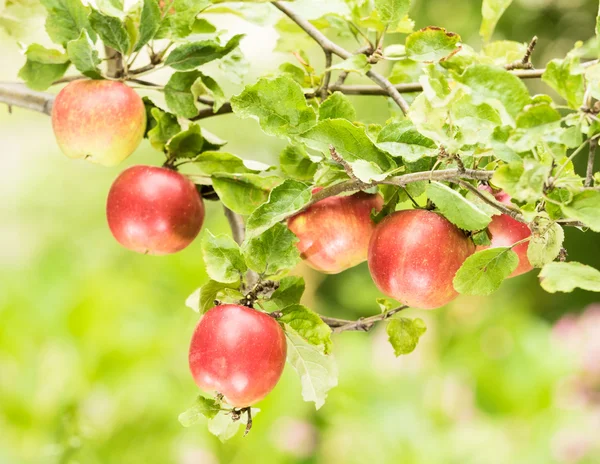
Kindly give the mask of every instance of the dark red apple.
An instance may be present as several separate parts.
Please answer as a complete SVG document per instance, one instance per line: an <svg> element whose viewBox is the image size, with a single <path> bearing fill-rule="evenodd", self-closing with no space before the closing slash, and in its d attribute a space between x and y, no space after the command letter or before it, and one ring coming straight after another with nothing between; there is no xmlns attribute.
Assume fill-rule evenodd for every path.
<svg viewBox="0 0 600 464"><path fill-rule="evenodd" d="M232 304L215 306L203 316L193 334L189 351L189 366L196 384L203 390L209 392L217 392L224 395L226 402L236 407L247 407L263 399L276 385L282 373L286 358L287 347L284 332L275 319L262 312L243 306Z"/></svg>
<svg viewBox="0 0 600 464"><path fill-rule="evenodd" d="M116 165L133 153L142 140L146 126L146 111L142 100L136 92L122 82L106 80L79 80L70 83L60 91L54 102L52 110L52 124L57 142L64 154L71 158L83 158L92 162L108 166Z"/></svg>
<svg viewBox="0 0 600 464"><path fill-rule="evenodd" d="M520 222L505 214L494 215L488 227L491 237L491 245L487 246L478 246L477 251L489 248L502 247L510 246L521 240L531 236L531 231L527 224ZM533 267L528 260L527 254L529 242L525 242L513 248L519 259L519 263L517 267L509 277L510 278L517 276L530 271ZM494 193L488 186L480 186L479 189L491 192L499 202L509 205L511 205L510 196L505 192L501 191Z"/></svg>
<svg viewBox="0 0 600 464"><path fill-rule="evenodd" d="M425 210L406 210L393 213L378 224L371 238L369 247L368 262L371 275L376 285L383 293L412 307L431 309L443 306L458 296L453 286L453 278L463 263L475 250L475 246L467 236L440 214Z"/></svg>
<svg viewBox="0 0 600 464"><path fill-rule="evenodd" d="M383 206L383 198L378 194L374 195L361 192L348 196L336 196L327 198L312 205L304 211L294 216L288 220L288 227L299 239L297 245L302 257L308 265L317 270L325 273L336 274L354 266L366 260L370 238L375 226L369 215L373 209L380 211Z"/></svg>
<svg viewBox="0 0 600 464"><path fill-rule="evenodd" d="M204 218L204 207L202 199L195 186L190 180L172 169L139 165L128 168L117 177L109 191L106 210L109 227L113 235L120 244L129 249L140 253L158 255L174 253L188 246L198 234L202 226Z"/></svg>

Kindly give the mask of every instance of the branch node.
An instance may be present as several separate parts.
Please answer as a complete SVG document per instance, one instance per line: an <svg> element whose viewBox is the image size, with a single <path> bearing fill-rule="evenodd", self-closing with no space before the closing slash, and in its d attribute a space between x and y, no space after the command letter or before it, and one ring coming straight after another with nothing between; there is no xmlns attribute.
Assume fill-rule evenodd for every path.
<svg viewBox="0 0 600 464"><path fill-rule="evenodd" d="M513 62L506 65L504 69L511 70L522 69L529 70L534 69L533 65L531 62L531 56L533 52L538 40L537 36L534 36L531 40L522 59Z"/></svg>

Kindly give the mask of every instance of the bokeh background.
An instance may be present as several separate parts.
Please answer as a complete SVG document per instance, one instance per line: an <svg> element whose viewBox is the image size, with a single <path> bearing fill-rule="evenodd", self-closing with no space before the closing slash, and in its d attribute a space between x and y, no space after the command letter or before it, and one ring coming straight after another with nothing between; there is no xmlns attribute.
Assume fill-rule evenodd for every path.
<svg viewBox="0 0 600 464"><path fill-rule="evenodd" d="M168 257L146 257L120 248L107 229L104 210L106 194L113 179L125 166L109 169L66 159L56 147L48 117L15 108L12 114L0 106L0 463L125 463L129 464L306 463L600 463L600 305L598 295L581 291L551 295L540 290L535 271L504 283L500 291L488 298L461 297L447 307L434 311L412 311L427 322L428 330L414 354L396 359L381 327L369 334L344 333L333 340L341 378L321 411L302 401L297 375L288 367L274 392L258 406L262 409L249 436L221 444L202 424L185 430L176 416L191 405L198 392L186 368L188 341L199 316L184 306L185 298L206 280L198 241L183 252ZM516 0L499 23L495 38L527 41L536 33L540 39L533 61L538 65L565 54L577 40L591 38L598 6L593 0ZM305 303L319 312L348 319L376 313L375 298L379 296L364 265L330 278L300 268L308 283ZM23 60L18 42L45 42L42 9L35 1L0 0L0 81L14 81ZM273 26L278 16L269 5L262 5L253 24L231 15L210 16L210 20L229 30L248 33L242 45L251 69L245 77L247 83L293 56L273 50L277 34ZM275 163L283 143L261 133L257 123L227 115L205 120L203 126L230 142L226 150L249 159ZM477 47L481 1L416 0L411 13L418 26L438 25L461 34L463 41ZM598 266L600 259L599 236L568 230L566 244L571 259ZM361 120L381 123L390 116L385 98L354 97ZM227 231L220 205L208 202L205 230ZM160 156L145 142L125 164L160 164ZM316 68L322 67L322 55L313 47L308 51ZM536 92L549 92L540 82L528 82ZM230 93L239 90L242 82L224 83ZM312 6L303 0L297 6L310 13ZM388 43L403 41L403 36L389 36ZM142 92L159 101L161 96ZM150 77L160 82L164 74Z"/></svg>

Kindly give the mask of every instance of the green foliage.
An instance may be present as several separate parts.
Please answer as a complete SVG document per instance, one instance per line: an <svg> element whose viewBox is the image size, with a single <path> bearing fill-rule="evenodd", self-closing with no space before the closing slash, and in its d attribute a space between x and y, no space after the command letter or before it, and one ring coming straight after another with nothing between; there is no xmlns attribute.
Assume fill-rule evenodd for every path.
<svg viewBox="0 0 600 464"><path fill-rule="evenodd" d="M480 230L485 228L491 222L491 218L487 214L456 191L438 182L431 182L427 188L427 195L430 198L445 217L460 228L466 230Z"/></svg>
<svg viewBox="0 0 600 464"><path fill-rule="evenodd" d="M371 64L370 64L366 55L362 54L357 54L338 63L330 67L329 70L341 70L349 72L355 72L360 74L364 74L368 72L371 68Z"/></svg>
<svg viewBox="0 0 600 464"><path fill-rule="evenodd" d="M300 377L302 388L302 395L305 401L314 402L316 409L320 409L324 404L328 391L337 385L337 368L332 355L325 355L323 347L312 344L308 342L292 328L286 325L285 330L288 343L288 350L287 357L290 364L296 371Z"/></svg>
<svg viewBox="0 0 600 464"><path fill-rule="evenodd" d="M327 97L319 107L319 120L330 119L336 119L340 118L352 121L356 120L356 112L352 104L346 96L340 92L337 91Z"/></svg>
<svg viewBox="0 0 600 464"><path fill-rule="evenodd" d="M168 56L164 64L178 71L188 71L210 62L224 57L237 47L243 35L235 35L223 46L213 40L208 40L196 42L186 43L175 48Z"/></svg>
<svg viewBox="0 0 600 464"><path fill-rule="evenodd" d="M24 80L29 87L35 90L45 90L56 80L63 76L70 65L69 58L66 54L54 49L49 49L36 44L29 46L25 54L27 58L26 62L19 72L19 77Z"/></svg>
<svg viewBox="0 0 600 464"><path fill-rule="evenodd" d="M306 184L293 180L289 179L272 189L270 194L268 200L253 211L246 224L248 236L251 238L260 234L284 219L303 208L311 200L311 194L310 189Z"/></svg>
<svg viewBox="0 0 600 464"><path fill-rule="evenodd" d="M68 42L66 47L69 58L78 71L89 78L97 79L101 77L101 72L99 68L101 61L94 44L86 30L83 30L78 39Z"/></svg>
<svg viewBox="0 0 600 464"><path fill-rule="evenodd" d="M496 291L500 286L503 280L511 274L517 267L519 260L516 254L511 248L505 247L498 247L477 252L466 259L462 266L457 272L453 282L455 289L460 293L468 295L488 295Z"/></svg>
<svg viewBox="0 0 600 464"><path fill-rule="evenodd" d="M282 181L277 177L265 177L255 174L246 173L242 174L222 172L212 174L212 179L213 187L219 196L224 205L235 212L240 214L249 215L266 202L272 189Z"/></svg>
<svg viewBox="0 0 600 464"><path fill-rule="evenodd" d="M231 101L234 112L239 116L245 118L253 118L258 120L263 131L268 134L284 137L298 135L313 126L316 121L316 115L314 109L308 105L301 88L297 83L288 77L283 76L273 79L260 79L256 84L246 87L242 93L233 97Z"/></svg>
<svg viewBox="0 0 600 464"><path fill-rule="evenodd" d="M490 40L499 19L512 2L512 0L483 0L482 5L482 21L479 33L485 41Z"/></svg>
<svg viewBox="0 0 600 464"><path fill-rule="evenodd" d="M247 268L239 246L232 238L226 235L215 236L208 230L204 236L202 242L202 250L207 273L213 280L224 283L234 283L239 282Z"/></svg>
<svg viewBox="0 0 600 464"><path fill-rule="evenodd" d="M533 234L528 246L527 255L530 264L535 267L541 267L555 260L559 254L564 240L564 231L560 225L546 220L540 220L537 224L537 231Z"/></svg>
<svg viewBox="0 0 600 464"><path fill-rule="evenodd" d="M551 293L562 292L571 292L576 288L581 288L590 291L600 292L600 271L589 266L576 262L552 262L545 265L542 269L539 275L541 286L547 291Z"/></svg>
<svg viewBox="0 0 600 464"><path fill-rule="evenodd" d="M457 34L449 32L442 28L433 27L429 27L410 34L406 39L405 50L409 59L420 62L430 62L439 61L458 51L458 45L461 39Z"/></svg>
<svg viewBox="0 0 600 464"><path fill-rule="evenodd" d="M252 238L245 243L243 249L244 256L249 268L262 275L274 276L285 270L295 267L300 257L299 252L295 245L298 240L294 234L283 224L278 223L260 235Z"/></svg>
<svg viewBox="0 0 600 464"><path fill-rule="evenodd" d="M299 304L295 304L286 307L281 310L281 315L278 319L280 323L285 324L290 327L307 342L323 349L325 355L330 354L332 347L331 336L332 330L315 312L304 306Z"/></svg>
<svg viewBox="0 0 600 464"><path fill-rule="evenodd" d="M426 329L425 324L421 318L411 319L402 317L402 318L392 319L387 325L386 330L388 335L389 341L393 347L395 355L399 356L404 354L408 354L414 351L421 336L425 333Z"/></svg>
<svg viewBox="0 0 600 464"><path fill-rule="evenodd" d="M98 33L101 40L108 46L118 51L123 54L127 54L131 45L129 36L124 23L117 18L105 15L93 9L89 17L92 28Z"/></svg>

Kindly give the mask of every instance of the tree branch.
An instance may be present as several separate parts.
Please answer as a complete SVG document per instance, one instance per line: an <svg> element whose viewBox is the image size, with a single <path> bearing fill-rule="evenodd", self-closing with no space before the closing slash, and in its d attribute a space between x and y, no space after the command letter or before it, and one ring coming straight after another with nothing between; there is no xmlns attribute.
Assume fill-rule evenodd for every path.
<svg viewBox="0 0 600 464"><path fill-rule="evenodd" d="M227 219L231 229L234 240L240 245L244 241L245 235L245 226L243 220L241 216L225 206L223 206L225 215Z"/></svg>
<svg viewBox="0 0 600 464"><path fill-rule="evenodd" d="M459 178L456 182L460 185L467 189L477 196L485 202L498 210L502 213L507 215L518 221L524 223L528 223L523 216L518 210L513 208L498 201L490 198L471 184Z"/></svg>
<svg viewBox="0 0 600 464"><path fill-rule="evenodd" d="M505 69L509 70L522 69L533 69L533 66L531 62L531 56L536 45L538 40L537 36L534 36L530 42L524 55L522 59L518 60L506 65Z"/></svg>
<svg viewBox="0 0 600 464"><path fill-rule="evenodd" d="M319 44L326 54L331 53L335 54L343 59L347 59L354 55L330 40L307 20L299 16L288 7L287 4L278 1L271 3L286 15L308 34L314 40ZM407 114L409 108L408 104L401 95L389 81L388 79L372 70L366 74L383 89L396 103L400 107L404 114Z"/></svg>
<svg viewBox="0 0 600 464"><path fill-rule="evenodd" d="M55 96L49 93L34 91L30 89L23 84L17 83L0 83L0 103L5 103L10 107L15 106L42 113L47 115L51 115L52 107Z"/></svg>
<svg viewBox="0 0 600 464"><path fill-rule="evenodd" d="M123 58L121 53L111 48L112 47L105 46L106 68L106 75L111 78L119 78L123 76L124 72L124 65Z"/></svg>
<svg viewBox="0 0 600 464"><path fill-rule="evenodd" d="M231 113L233 112L230 102L226 102L215 112L212 107L213 103L212 101L201 100L201 102L205 104L210 105L208 108L201 109L196 117L190 118L190 121L195 121L213 116Z"/></svg>
<svg viewBox="0 0 600 464"><path fill-rule="evenodd" d="M409 307L405 305L403 305L396 308L380 314L365 318L360 318L355 321L328 317L319 315L320 317L327 325L333 329L333 333L340 333L346 331L368 331L378 322L386 320L390 318L397 313Z"/></svg>
<svg viewBox="0 0 600 464"><path fill-rule="evenodd" d="M589 187L592 185L594 169L595 154L598 146L598 139L593 137L590 141L588 159L587 166L585 184L584 182L585 187Z"/></svg>

